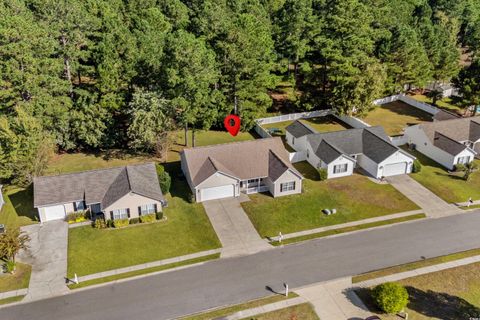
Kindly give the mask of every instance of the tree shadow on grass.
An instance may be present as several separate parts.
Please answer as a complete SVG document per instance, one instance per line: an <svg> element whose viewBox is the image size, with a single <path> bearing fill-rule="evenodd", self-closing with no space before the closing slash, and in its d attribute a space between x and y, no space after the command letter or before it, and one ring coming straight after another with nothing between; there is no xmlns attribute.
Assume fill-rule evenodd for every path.
<svg viewBox="0 0 480 320"><path fill-rule="evenodd" d="M435 292L430 290L426 291L423 291L413 287L406 287L409 294L409 303L408 305L409 309L413 310L425 316L447 320L467 319L480 317L480 309L462 298L445 293Z"/></svg>
<svg viewBox="0 0 480 320"><path fill-rule="evenodd" d="M171 178L172 182L170 190L171 197L177 197L182 199L185 201L189 202L191 197L191 191L181 169L181 164L179 160L175 162L163 163L162 165L167 173L168 172Z"/></svg>
<svg viewBox="0 0 480 320"><path fill-rule="evenodd" d="M32 184L24 190L20 190L10 194L8 196L16 213L20 217L22 216L27 217L34 221L38 221L38 217L36 211L33 206L33 186Z"/></svg>

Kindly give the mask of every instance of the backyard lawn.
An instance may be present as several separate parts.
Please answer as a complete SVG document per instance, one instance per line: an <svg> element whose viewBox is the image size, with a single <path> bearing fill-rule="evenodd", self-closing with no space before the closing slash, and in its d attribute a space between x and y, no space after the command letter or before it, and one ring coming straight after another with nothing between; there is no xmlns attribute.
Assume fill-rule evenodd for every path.
<svg viewBox="0 0 480 320"><path fill-rule="evenodd" d="M33 206L33 188L31 187L25 189L11 186L7 186L3 191L3 195L5 203L0 213L0 224L4 224L8 227L19 227L31 224L38 220L37 215Z"/></svg>
<svg viewBox="0 0 480 320"><path fill-rule="evenodd" d="M364 219L406 211L417 210L417 206L391 186L376 184L364 176L356 174L352 176L324 181L320 181L316 170L306 162L301 162L294 165L306 178L303 182L303 194L274 198L266 194L258 194L248 195L252 201L241 203L259 233L263 237L270 237L277 236L280 231L284 234ZM321 210L326 208L336 208L338 213L328 216L324 215Z"/></svg>
<svg viewBox="0 0 480 320"><path fill-rule="evenodd" d="M428 122L432 121L432 116L425 112L407 104L401 101L397 101L379 106L368 113L363 119L364 121L373 126L383 126L388 136L393 136L402 134L405 127L417 124L423 122Z"/></svg>
<svg viewBox="0 0 480 320"><path fill-rule="evenodd" d="M0 275L0 292L6 292L26 288L29 286L30 277L31 273L31 265L24 264L17 262L16 265L16 270L14 274L4 274Z"/></svg>
<svg viewBox="0 0 480 320"><path fill-rule="evenodd" d="M474 263L468 265L444 270L415 277L402 280L398 282L406 287L409 294L409 303L405 311L409 314L408 319L413 320L440 319L448 320L467 319L478 319L480 316L480 263ZM369 297L368 289L359 291L359 295L372 311L378 312L372 301ZM394 320L399 318L392 316L381 315L382 319L389 320Z"/></svg>
<svg viewBox="0 0 480 320"><path fill-rule="evenodd" d="M350 128L349 126L338 119L332 116L327 116L323 117L319 117L299 120L305 123L314 129L319 132L324 132L337 131L346 129ZM282 135L285 135L285 128L294 121L284 121L282 122L274 123L262 125L265 129L272 128L277 128L282 130Z"/></svg>
<svg viewBox="0 0 480 320"><path fill-rule="evenodd" d="M461 105L459 101L456 101L459 99L451 98L443 98L442 100L438 100L437 103L437 107L448 111L455 112L462 114L463 107ZM417 94L410 97L419 101L427 103L433 105L433 100L425 95Z"/></svg>
<svg viewBox="0 0 480 320"><path fill-rule="evenodd" d="M466 181L462 179L461 175L449 174L447 170L431 159L418 152L409 150L407 150L421 162L422 166L421 172L412 174L410 176L431 191L444 200L450 203L462 202L466 202L470 196L474 200L480 200L480 171L477 171L472 174L469 181ZM478 164L480 164L480 161L476 160Z"/></svg>
<svg viewBox="0 0 480 320"><path fill-rule="evenodd" d="M172 185L172 192L166 196L169 206L163 210L167 220L151 224L133 226L122 229L97 230L89 226L69 229L68 252L68 275L72 276L74 272L81 276L99 272L173 257L222 247L201 204L192 204L187 201L189 192L186 182L174 179Z"/></svg>

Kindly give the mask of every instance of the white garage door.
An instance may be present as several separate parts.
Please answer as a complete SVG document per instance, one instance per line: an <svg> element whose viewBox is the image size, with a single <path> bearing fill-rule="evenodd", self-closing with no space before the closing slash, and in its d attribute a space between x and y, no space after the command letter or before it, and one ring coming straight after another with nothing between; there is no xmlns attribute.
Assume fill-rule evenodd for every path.
<svg viewBox="0 0 480 320"><path fill-rule="evenodd" d="M41 208L44 210L45 220L46 221L64 219L66 214L65 213L65 209L63 205L56 205L58 206L53 206Z"/></svg>
<svg viewBox="0 0 480 320"><path fill-rule="evenodd" d="M390 176L404 174L406 173L406 169L407 163L405 162L399 162L401 163L397 163L385 165L384 170L384 176Z"/></svg>
<svg viewBox="0 0 480 320"><path fill-rule="evenodd" d="M229 197L233 197L234 195L234 186L232 185L225 185L223 186L208 188L201 189L201 201L205 201L209 200L218 199Z"/></svg>

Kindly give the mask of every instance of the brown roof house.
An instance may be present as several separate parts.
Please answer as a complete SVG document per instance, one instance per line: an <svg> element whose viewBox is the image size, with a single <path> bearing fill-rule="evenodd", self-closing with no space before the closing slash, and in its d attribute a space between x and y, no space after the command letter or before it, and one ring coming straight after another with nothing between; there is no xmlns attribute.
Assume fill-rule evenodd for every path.
<svg viewBox="0 0 480 320"><path fill-rule="evenodd" d="M274 197L300 193L302 188L302 176L293 166L289 160L289 156L280 137L275 138L259 139L251 141L238 142L209 146L184 149L181 155L182 169L184 173L197 202L216 199L239 196L241 191L247 194L269 191Z"/></svg>
<svg viewBox="0 0 480 320"><path fill-rule="evenodd" d="M162 211L162 206L166 205L159 183L154 162L145 164L131 165L106 169L94 170L62 175L46 176L34 178L34 206L38 211L41 223L52 220L64 219L68 213L86 210L90 210L93 216L103 214L106 219L121 219L138 217L142 215Z"/></svg>
<svg viewBox="0 0 480 320"><path fill-rule="evenodd" d="M475 156L480 152L480 117L472 117L470 118L463 118L439 121L435 121L430 123L423 123L406 128L405 133L408 143L413 144L417 150L445 167L452 170L456 164L465 164L473 161Z"/></svg>

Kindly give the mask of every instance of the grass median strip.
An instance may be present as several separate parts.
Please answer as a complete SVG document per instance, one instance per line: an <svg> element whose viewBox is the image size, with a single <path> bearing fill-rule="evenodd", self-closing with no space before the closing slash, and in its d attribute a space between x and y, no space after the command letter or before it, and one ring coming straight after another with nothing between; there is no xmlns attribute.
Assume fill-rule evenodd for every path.
<svg viewBox="0 0 480 320"><path fill-rule="evenodd" d="M241 319L244 320L289 320L293 319L310 320L319 320L319 318L315 312L311 304L307 303L302 304L286 308L259 315L252 317Z"/></svg>
<svg viewBox="0 0 480 320"><path fill-rule="evenodd" d="M67 286L71 289L76 289L98 284L104 283L127 278L146 274L165 270L188 265L217 259L220 257L220 253L219 253L206 256L174 263L156 267L133 271L110 276L81 282L78 284L73 284Z"/></svg>
<svg viewBox="0 0 480 320"><path fill-rule="evenodd" d="M3 299L0 299L0 305L8 304L11 303L21 301L25 296L26 295L21 295L19 296L11 297Z"/></svg>
<svg viewBox="0 0 480 320"><path fill-rule="evenodd" d="M480 248L479 248L443 256L429 258L415 262L405 264L392 267L370 272L352 277L352 283L357 283L394 274L413 270L434 265L448 262L462 259L474 256L480 255Z"/></svg>
<svg viewBox="0 0 480 320"><path fill-rule="evenodd" d="M288 297L281 295L276 295L268 297L250 301L245 303L218 309L181 318L183 320L208 320L226 316L240 311L258 307L288 299L295 298L299 296L294 293L289 293Z"/></svg>
<svg viewBox="0 0 480 320"><path fill-rule="evenodd" d="M376 222L368 223L355 226L341 228L329 230L323 232L317 233L286 239L280 243L277 241L270 243L275 246L290 244L303 241L324 237L334 235L350 232L371 228L381 226L403 222L421 219L426 217L425 213L420 213L399 218L384 220Z"/></svg>

